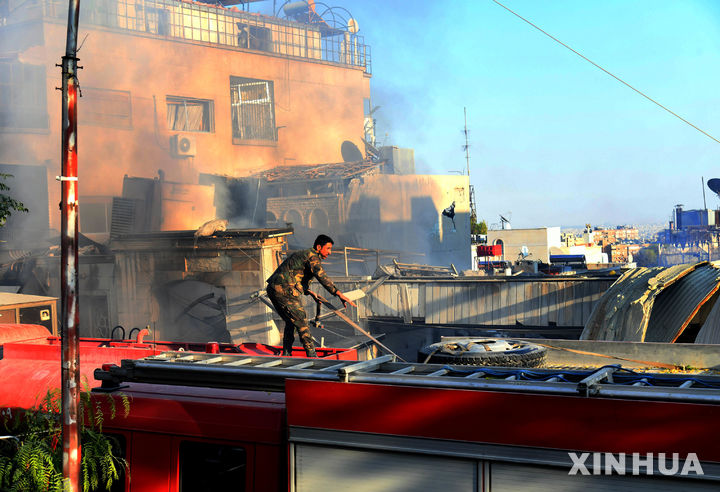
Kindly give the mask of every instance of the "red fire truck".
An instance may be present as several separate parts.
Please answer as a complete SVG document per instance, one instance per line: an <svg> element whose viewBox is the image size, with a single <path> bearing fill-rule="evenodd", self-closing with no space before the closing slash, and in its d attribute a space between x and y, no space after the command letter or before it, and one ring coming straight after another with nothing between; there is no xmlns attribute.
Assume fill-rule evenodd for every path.
<svg viewBox="0 0 720 492"><path fill-rule="evenodd" d="M614 365L591 370L499 368L397 362L389 355L359 362L356 351L324 349L322 359L277 357L278 348L247 343L241 346L148 342L141 331L135 339L113 340L81 339L81 369L91 382L93 369L96 377L94 395L102 405L109 398L131 397L130 414L105 421L104 430L116 436L131 472L116 484L113 491L337 491L473 490L482 491L559 490L717 490L720 485L720 446L715 441L720 429L720 376L633 372ZM28 407L44 389L59 385L59 340L41 327L22 325L1 330L0 407Z"/></svg>
<svg viewBox="0 0 720 492"><path fill-rule="evenodd" d="M47 394L48 390L60 388L60 358L61 342L59 337L51 335L45 326L30 324L0 324L0 407L30 408ZM223 354L237 354L273 356L281 354L281 347L255 343L232 344L226 343L209 343L173 342L152 340L148 329L134 329L125 337L124 330L120 329L114 331L117 338L80 338L79 343L81 382L89 387L95 384L93 371L105 363L119 363L124 359L136 359L171 351L194 353L216 352ZM364 345L349 349L331 348L318 348L318 355L322 358L346 360L358 360L359 351ZM305 355L304 349L297 347L292 356ZM361 351L362 357L367 357L366 351Z"/></svg>
<svg viewBox="0 0 720 492"><path fill-rule="evenodd" d="M592 370L495 368L397 362L389 355L366 361L346 361L253 356L238 354L194 354L171 352L100 368L95 375L102 383L95 397L124 394L132 399L129 417L119 417L105 424L106 431L119 436L131 471L117 490L146 491L404 491L485 491L716 490L720 487L720 377L634 372L615 365Z"/></svg>

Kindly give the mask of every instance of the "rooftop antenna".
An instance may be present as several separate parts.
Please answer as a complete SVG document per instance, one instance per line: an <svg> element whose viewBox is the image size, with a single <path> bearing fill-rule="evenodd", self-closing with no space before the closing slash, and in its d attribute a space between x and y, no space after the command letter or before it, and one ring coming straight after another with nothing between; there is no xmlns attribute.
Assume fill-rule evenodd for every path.
<svg viewBox="0 0 720 492"><path fill-rule="evenodd" d="M705 193L705 189L704 176L701 176L701 186L703 193L703 199L704 209L702 210L707 210L706 199Z"/></svg>
<svg viewBox="0 0 720 492"><path fill-rule="evenodd" d="M500 215L501 223L501 228L502 230L511 229L510 224L510 220L505 217L502 215Z"/></svg>
<svg viewBox="0 0 720 492"><path fill-rule="evenodd" d="M469 131L467 127L467 111L465 106L464 108L464 131L465 142L463 149L465 152L467 176L468 176L468 182L470 183L469 148ZM475 197L473 184L469 184L469 193L470 211L470 215L471 223L477 223L477 216L475 202Z"/></svg>
<svg viewBox="0 0 720 492"><path fill-rule="evenodd" d="M464 107L464 131L465 143L462 149L465 151L466 163L467 173L468 177L470 176L469 155L469 132L467 126L467 114L466 107Z"/></svg>

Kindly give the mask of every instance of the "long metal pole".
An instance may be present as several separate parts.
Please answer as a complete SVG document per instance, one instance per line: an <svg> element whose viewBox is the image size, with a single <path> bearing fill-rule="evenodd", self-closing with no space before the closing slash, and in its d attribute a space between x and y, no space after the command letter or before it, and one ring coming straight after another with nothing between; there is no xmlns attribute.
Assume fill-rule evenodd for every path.
<svg viewBox="0 0 720 492"><path fill-rule="evenodd" d="M469 143L468 139L467 120L467 116L466 107L464 107L464 121L465 149L466 159L467 173L468 177L470 176L469 157Z"/></svg>
<svg viewBox="0 0 720 492"><path fill-rule="evenodd" d="M80 440L78 422L79 392L79 354L78 331L79 323L78 300L78 206L77 157L77 46L80 0L69 0L66 53L62 60L62 171L60 178L62 194L61 209L61 253L62 357L61 365L62 388L63 475L66 482L66 489L75 492L80 491Z"/></svg>

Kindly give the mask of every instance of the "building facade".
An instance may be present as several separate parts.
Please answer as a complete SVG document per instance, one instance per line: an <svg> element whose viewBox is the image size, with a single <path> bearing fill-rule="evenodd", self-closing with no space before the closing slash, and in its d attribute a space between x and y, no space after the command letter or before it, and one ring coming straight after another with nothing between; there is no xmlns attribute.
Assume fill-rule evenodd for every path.
<svg viewBox="0 0 720 492"><path fill-rule="evenodd" d="M538 261L545 263L550 263L550 248L560 248L562 245L561 240L560 227L543 227L539 228L515 229L487 230L487 245L502 245L502 256L496 259L511 261L517 260L521 255L524 247L528 250L525 257L529 260Z"/></svg>
<svg viewBox="0 0 720 492"><path fill-rule="evenodd" d="M365 107L370 95L370 51L358 35L320 21L312 23L250 13L234 8L177 0L93 0L81 3L79 42L80 85L78 141L82 231L84 216L107 214L113 196L121 196L124 175L145 178L159 177L173 183L198 184L203 175L239 176L273 166L340 161L343 141L363 147ZM62 85L59 64L65 48L67 4L58 0L0 0L0 69L5 75L0 85L4 100L0 115L0 162L9 168L32 166L45 182L23 183L16 186L20 196L40 193L49 196L47 216L51 227L58 228L59 187L53 178L60 173L61 93L55 89ZM184 228L197 227L197 219Z"/></svg>

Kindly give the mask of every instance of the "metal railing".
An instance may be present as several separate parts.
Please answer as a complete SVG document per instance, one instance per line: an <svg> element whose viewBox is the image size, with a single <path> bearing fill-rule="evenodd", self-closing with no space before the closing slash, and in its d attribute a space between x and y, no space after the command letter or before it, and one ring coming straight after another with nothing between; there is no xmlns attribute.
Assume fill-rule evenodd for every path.
<svg viewBox="0 0 720 492"><path fill-rule="evenodd" d="M346 31L334 30L321 32L319 25L301 23L227 8L173 0L86 0L81 5L80 26L91 25L138 32L158 37L216 44L229 47L270 53L281 56L329 62L347 66L363 68L365 72L371 73L370 47L365 45L362 37ZM58 0L40 0L42 16L64 20L67 15L66 1ZM26 8L20 6L13 14L15 22L37 17L40 11L34 3Z"/></svg>

